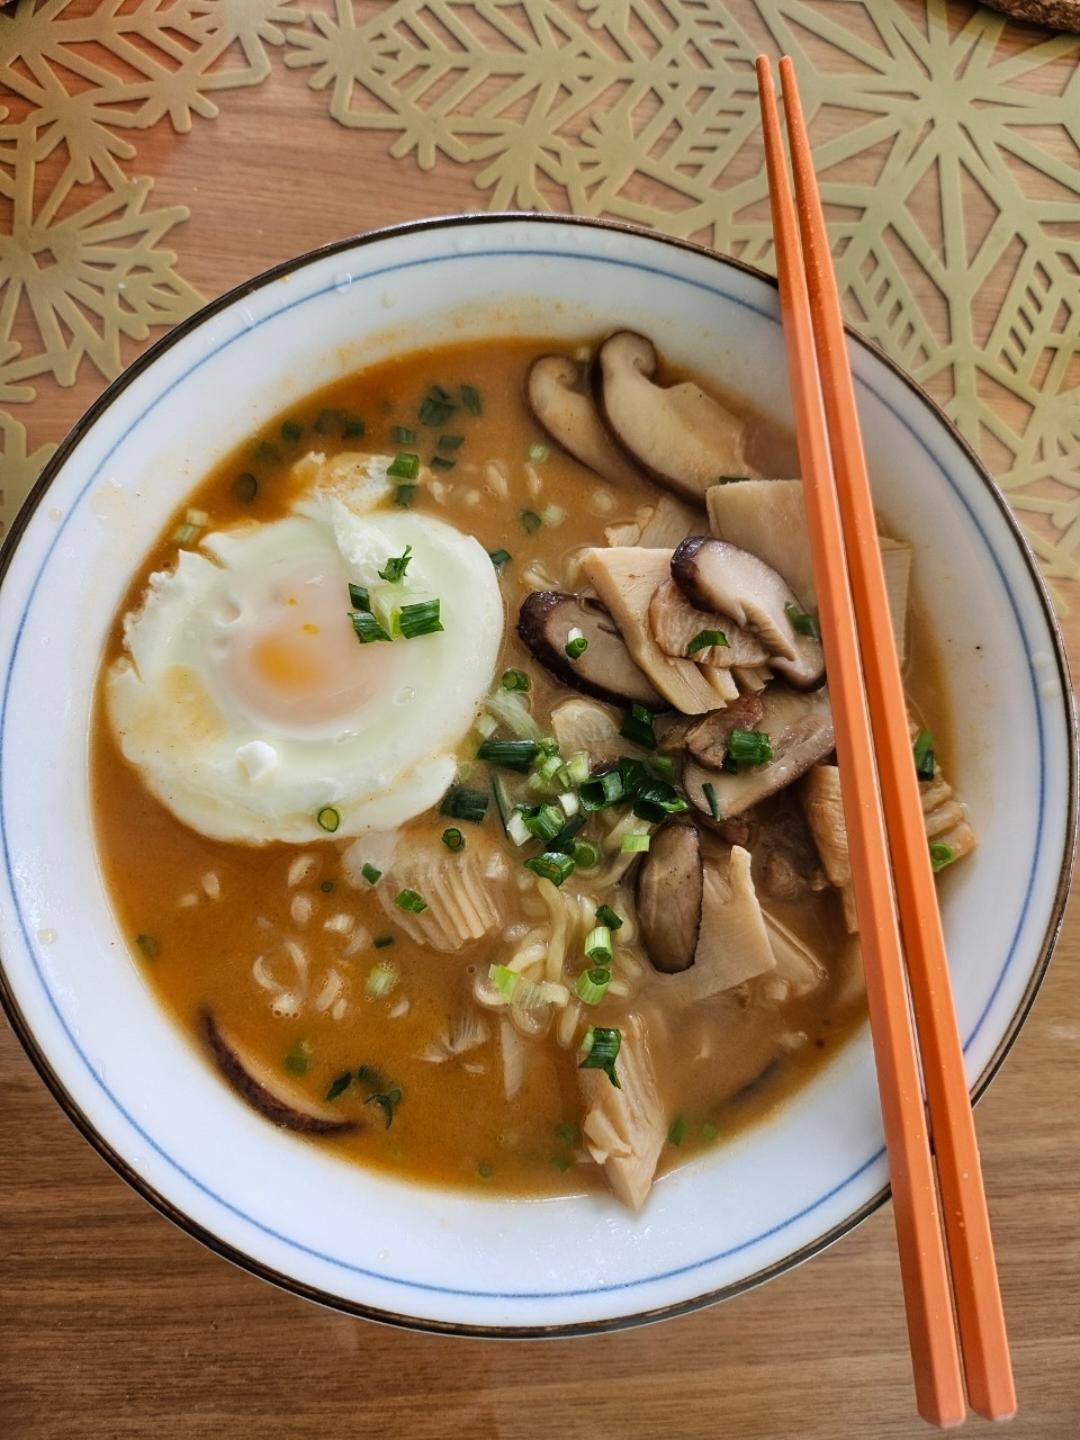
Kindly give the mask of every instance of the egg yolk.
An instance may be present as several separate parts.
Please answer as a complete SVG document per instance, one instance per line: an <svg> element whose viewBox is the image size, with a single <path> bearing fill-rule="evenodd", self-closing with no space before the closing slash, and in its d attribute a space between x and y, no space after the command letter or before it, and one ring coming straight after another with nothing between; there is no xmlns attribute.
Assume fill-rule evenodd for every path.
<svg viewBox="0 0 1080 1440"><path fill-rule="evenodd" d="M393 661L390 643L360 644L347 615L347 582L340 573L330 573L324 564L313 563L274 580L253 614L244 612L225 629L226 640L220 655L220 679L236 706L270 727L319 730L360 713L384 693Z"/></svg>

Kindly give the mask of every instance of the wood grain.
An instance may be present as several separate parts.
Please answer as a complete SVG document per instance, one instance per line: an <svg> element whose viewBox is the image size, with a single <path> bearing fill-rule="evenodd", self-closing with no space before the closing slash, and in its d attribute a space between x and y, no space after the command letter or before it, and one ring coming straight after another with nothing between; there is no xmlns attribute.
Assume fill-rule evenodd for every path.
<svg viewBox="0 0 1080 1440"><path fill-rule="evenodd" d="M535 1440L535 1436L760 1440L897 1440L927 1433L914 1413L891 1214L886 1211L812 1263L733 1303L655 1328L590 1340L529 1345L453 1341L386 1330L310 1306L238 1272L165 1222L123 1185L69 1126L7 1029L0 1032L0 1435L5 1440L214 1440L251 1433L261 1440L383 1437ZM299 85L270 85L225 99L222 118L183 138L155 133L140 140L140 162L155 178L155 202L189 202L194 216L179 236L186 275L211 296L280 258L359 229L477 205L465 173L424 174L386 157L380 136L344 131L326 120L323 100ZM1020 1440L1075 1440L1080 1424L1080 922L1073 915L1024 1034L977 1115L1022 1411L1007 1433ZM35 442L58 437L101 387L90 377L71 391L44 390L26 419ZM1074 660L1080 658L1080 603L1065 628ZM971 1421L970 1434L989 1433L989 1424Z"/></svg>

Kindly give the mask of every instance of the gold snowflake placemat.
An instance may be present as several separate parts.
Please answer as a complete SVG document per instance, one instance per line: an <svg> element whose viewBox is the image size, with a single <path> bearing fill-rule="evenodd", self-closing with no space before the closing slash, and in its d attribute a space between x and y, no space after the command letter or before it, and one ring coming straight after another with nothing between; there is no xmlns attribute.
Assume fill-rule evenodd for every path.
<svg viewBox="0 0 1080 1440"><path fill-rule="evenodd" d="M146 183L130 178L134 130L169 124L179 133L216 114L215 92L265 80L273 57L325 99L327 114L346 129L385 135L390 154L409 167L456 169L472 206L568 209L656 226L771 269L771 245L752 60L760 48L795 56L849 315L936 397L994 470L1024 521L1049 578L1075 578L1080 564L1080 39L1012 26L992 11L943 0L360 0L109 0L97 5L21 0L11 21L0 14L0 84L11 93L0 134L0 254L0 474L7 516L44 453L37 435L30 455L16 413L42 375L70 385L81 366L117 373L121 339L138 341L198 303L164 237L183 245L180 207L153 208Z"/></svg>

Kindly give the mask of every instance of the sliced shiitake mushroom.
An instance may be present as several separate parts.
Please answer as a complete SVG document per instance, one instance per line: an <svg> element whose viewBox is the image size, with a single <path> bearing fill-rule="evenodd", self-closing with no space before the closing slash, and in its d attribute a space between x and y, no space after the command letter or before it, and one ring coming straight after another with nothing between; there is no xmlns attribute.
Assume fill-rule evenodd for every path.
<svg viewBox="0 0 1080 1440"><path fill-rule="evenodd" d="M835 739L827 687L811 692L800 692L776 684L761 694L762 714L755 728L769 735L773 758L762 765L748 765L735 772L704 765L689 755L681 781L688 800L701 817L718 823L741 814L752 806L795 781L834 749ZM708 785L715 805L710 803Z"/></svg>
<svg viewBox="0 0 1080 1440"><path fill-rule="evenodd" d="M632 658L609 612L596 599L555 591L537 591L527 596L521 607L517 633L538 660L557 677L582 692L623 707L636 702L657 711L667 705ZM579 658L572 660L565 651L571 629L579 629L588 643Z"/></svg>
<svg viewBox="0 0 1080 1440"><path fill-rule="evenodd" d="M744 453L745 423L694 383L688 381L665 388L653 382L659 362L653 342L634 332L624 331L611 335L599 348L594 368L594 387L599 411L614 440L636 465L664 486L699 504L719 476L747 474L749 468Z"/></svg>
<svg viewBox="0 0 1080 1440"><path fill-rule="evenodd" d="M356 1124L313 1104L305 1097L294 1094L286 1095L270 1087L275 1080L267 1074L264 1066L250 1056L243 1055L237 1043L222 1030L209 1007L202 1007L198 1019L199 1031L220 1072L236 1092L254 1109L275 1125L295 1132L313 1135L341 1134L356 1129Z"/></svg>
<svg viewBox="0 0 1080 1440"><path fill-rule="evenodd" d="M724 764L731 732L735 728L751 731L759 729L765 712L764 702L760 692L743 696L723 708L708 713L688 726L682 738L683 746L693 758L706 767L719 769Z"/></svg>
<svg viewBox="0 0 1080 1440"><path fill-rule="evenodd" d="M620 451L603 425L591 396L583 383L583 374L577 363L567 356L550 353L535 360L529 370L525 387L526 401L536 421L551 439L574 458L603 478L615 484L624 484L641 479L641 473Z"/></svg>
<svg viewBox="0 0 1080 1440"><path fill-rule="evenodd" d="M770 652L772 667L797 688L806 689L818 684L824 676L824 658L820 639L797 631L794 621L804 613L801 603L782 576L758 557L727 542L703 537L689 537L676 548L671 561L672 579L695 607L729 616L739 625L757 633Z"/></svg>
<svg viewBox="0 0 1080 1440"><path fill-rule="evenodd" d="M666 974L677 974L693 966L702 917L703 873L700 840L696 828L676 821L668 821L655 832L637 873L636 892L637 911L642 941L654 968Z"/></svg>
<svg viewBox="0 0 1080 1440"><path fill-rule="evenodd" d="M696 608L672 580L668 579L658 586L649 604L649 627L658 646L668 656L694 659L697 664L708 664L720 669L730 669L737 666L758 666L769 660L769 651L757 635L736 625L728 617ZM701 647L691 655L690 648L705 632L720 630L727 644Z"/></svg>

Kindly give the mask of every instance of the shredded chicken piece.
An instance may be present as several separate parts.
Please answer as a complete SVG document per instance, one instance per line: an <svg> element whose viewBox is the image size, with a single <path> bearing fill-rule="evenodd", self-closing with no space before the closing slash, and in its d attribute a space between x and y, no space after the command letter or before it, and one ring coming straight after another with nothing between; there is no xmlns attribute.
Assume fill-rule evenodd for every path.
<svg viewBox="0 0 1080 1440"><path fill-rule="evenodd" d="M579 1086L584 1109L582 1131L588 1153L604 1171L605 1177L616 1196L635 1211L640 1209L651 1188L658 1160L666 1139L667 1127L648 1044L646 1028L641 1018L632 1014L622 1027L622 1038L615 1068L621 1088L614 1087L604 1071L597 1069L578 1069Z"/></svg>

